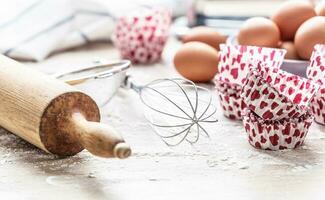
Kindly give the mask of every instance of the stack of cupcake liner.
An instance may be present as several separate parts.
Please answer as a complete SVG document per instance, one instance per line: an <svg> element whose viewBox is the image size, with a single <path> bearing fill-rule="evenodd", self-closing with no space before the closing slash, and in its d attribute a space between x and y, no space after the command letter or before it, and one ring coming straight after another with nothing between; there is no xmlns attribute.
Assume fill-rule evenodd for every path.
<svg viewBox="0 0 325 200"><path fill-rule="evenodd" d="M314 118L311 112L310 104L314 96L318 91L319 85L310 80L285 72L277 68L258 65L252 68L248 74L242 90L241 95L247 107L243 113L243 123L248 136L249 143L253 146L260 149L272 150L291 149L303 144L305 138L309 128Z"/></svg>
<svg viewBox="0 0 325 200"><path fill-rule="evenodd" d="M265 66L269 66L278 69L281 65L284 59L286 51L282 49L264 48L260 47L250 46L233 45L222 44L220 47L220 59L218 67L219 73L215 78L215 83L223 113L227 117L231 119L240 120L242 119L242 111L247 107L240 95L241 91L251 67L258 65Z"/></svg>
<svg viewBox="0 0 325 200"><path fill-rule="evenodd" d="M311 103L312 111L315 116L315 121L320 124L325 125L325 45L317 44L314 48L310 61L310 64L307 69L307 77L312 80L320 84L320 89L317 94L313 98Z"/></svg>

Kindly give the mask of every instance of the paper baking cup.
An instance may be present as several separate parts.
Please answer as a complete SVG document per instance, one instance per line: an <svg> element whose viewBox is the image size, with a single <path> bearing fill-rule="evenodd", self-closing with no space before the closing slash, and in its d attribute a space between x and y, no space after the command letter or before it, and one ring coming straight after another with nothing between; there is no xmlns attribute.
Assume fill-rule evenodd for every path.
<svg viewBox="0 0 325 200"><path fill-rule="evenodd" d="M321 89L318 92L313 99L311 103L312 111L315 116L315 121L320 124L325 125L325 45L318 44L314 46L314 49L310 59L310 64L307 68L307 77L311 80L315 81L321 85Z"/></svg>
<svg viewBox="0 0 325 200"><path fill-rule="evenodd" d="M311 81L275 68L269 68L261 66L253 70L248 75L249 79L245 82L241 95L247 107L256 113L260 117L267 120L279 120L284 118L299 117L309 111L310 111L310 103L313 97L318 90L319 86Z"/></svg>
<svg viewBox="0 0 325 200"><path fill-rule="evenodd" d="M285 56L286 50L282 49L267 48L263 47L249 46L234 45L220 44L220 60L218 66L219 73L223 78L226 81L230 83L234 83L242 86L245 81L250 68L258 63L264 66L272 67L276 68L280 68Z"/></svg>
<svg viewBox="0 0 325 200"><path fill-rule="evenodd" d="M218 93L219 101L223 111L224 116L234 120L240 120L242 119L242 115L241 113L242 111L246 106L243 101L240 95L241 87L235 84L231 84L223 81L222 82L220 78L215 80L216 85L216 89Z"/></svg>
<svg viewBox="0 0 325 200"><path fill-rule="evenodd" d="M312 112L313 113L315 117L315 121L320 124L325 125L325 86L322 87L322 88L312 100L311 102Z"/></svg>
<svg viewBox="0 0 325 200"><path fill-rule="evenodd" d="M171 22L171 13L166 9L151 9L142 9L139 11L128 14L118 19L116 24L114 33L112 37L114 44L119 50L122 57L130 60L134 63L149 63L154 62L160 59L164 46L167 40L168 36L169 27Z"/></svg>
<svg viewBox="0 0 325 200"><path fill-rule="evenodd" d="M310 59L310 63L308 67L307 68L307 77L312 80L321 84L325 84L324 79L325 81L325 45L318 44L314 46L314 49Z"/></svg>
<svg viewBox="0 0 325 200"><path fill-rule="evenodd" d="M217 75L214 80L216 89L221 92L223 93L232 94L238 94L238 92L240 92L242 88L240 85L232 83L227 82L229 81L224 80L222 76Z"/></svg>
<svg viewBox="0 0 325 200"><path fill-rule="evenodd" d="M305 138L308 132L309 128L312 123L314 117L309 112L299 118L291 118L280 120L265 120L256 115L255 113L248 109L246 109L243 118L243 122L245 130L248 135L248 140L250 144L254 147L259 149L272 150L293 149L303 144Z"/></svg>

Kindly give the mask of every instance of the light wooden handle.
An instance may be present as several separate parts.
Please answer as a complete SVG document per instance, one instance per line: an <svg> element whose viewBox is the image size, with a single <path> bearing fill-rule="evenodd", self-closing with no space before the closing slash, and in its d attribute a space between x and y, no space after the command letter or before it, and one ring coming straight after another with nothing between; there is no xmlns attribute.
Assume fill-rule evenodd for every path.
<svg viewBox="0 0 325 200"><path fill-rule="evenodd" d="M129 145L125 143L124 139L111 127L107 125L96 122L91 122L86 120L82 114L78 113L75 113L71 115L70 124L69 128L75 129L72 131L77 134L80 139L83 146L91 153L97 156L104 157L115 157L123 159L129 157L131 154L131 150Z"/></svg>

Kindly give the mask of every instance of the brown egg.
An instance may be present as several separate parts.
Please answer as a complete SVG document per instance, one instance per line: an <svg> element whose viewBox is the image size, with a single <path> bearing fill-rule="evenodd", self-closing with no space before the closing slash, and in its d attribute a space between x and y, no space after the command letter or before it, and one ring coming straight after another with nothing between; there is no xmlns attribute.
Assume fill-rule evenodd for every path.
<svg viewBox="0 0 325 200"><path fill-rule="evenodd" d="M253 17L244 22L239 31L239 33L237 39L239 44L244 45L260 46L265 47L278 47L278 46L280 39L280 33L278 28L274 22L268 19L261 17Z"/></svg>
<svg viewBox="0 0 325 200"><path fill-rule="evenodd" d="M204 43L198 42L188 42L183 45L177 52L174 58L174 64L178 72L184 77L195 82L205 82L209 81L213 79L218 70L217 67L219 59L218 51L212 47Z"/></svg>
<svg viewBox="0 0 325 200"><path fill-rule="evenodd" d="M202 26L198 27L196 27L191 29L188 34L189 35L184 36L182 39L184 43L194 41L202 42L211 46L218 50L220 50L219 46L221 43L225 43L227 38L226 36L221 34L213 28Z"/></svg>
<svg viewBox="0 0 325 200"><path fill-rule="evenodd" d="M309 59L313 50L314 45L317 44L325 44L325 17L323 16L317 16L308 20L301 25L297 31L294 42L296 50L297 50L299 56L303 59Z"/></svg>
<svg viewBox="0 0 325 200"><path fill-rule="evenodd" d="M281 36L282 41L293 40L296 32L300 25L307 20L312 17L316 16L316 12L315 12L313 7L312 4L306 1L297 1L291 0L293 1L288 1L282 4L280 8L272 15L271 19L276 23L280 30Z"/></svg>
<svg viewBox="0 0 325 200"><path fill-rule="evenodd" d="M315 8L316 14L319 16L325 16L325 1L322 1L318 3Z"/></svg>
<svg viewBox="0 0 325 200"><path fill-rule="evenodd" d="M280 47L280 48L288 50L287 51L287 52L285 56L285 59L297 59L295 60L299 59L299 57L295 48L294 43L290 41L285 41L287 42L282 42L281 46Z"/></svg>

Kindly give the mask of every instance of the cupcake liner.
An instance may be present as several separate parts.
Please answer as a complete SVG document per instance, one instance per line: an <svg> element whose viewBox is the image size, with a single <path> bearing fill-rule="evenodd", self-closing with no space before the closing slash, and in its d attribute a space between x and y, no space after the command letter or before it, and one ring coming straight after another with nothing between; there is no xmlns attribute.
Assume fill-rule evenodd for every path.
<svg viewBox="0 0 325 200"><path fill-rule="evenodd" d="M241 120L242 118L242 111L244 107L245 109L245 105L240 95L230 95L226 93L218 92L219 99L221 106L222 107L224 116L234 120Z"/></svg>
<svg viewBox="0 0 325 200"><path fill-rule="evenodd" d="M247 76L251 78L247 80L242 91L242 96L247 107L256 113L260 117L267 120L279 120L285 118L299 117L309 111L310 111L310 103L313 97L318 90L319 86L311 81L275 68L271 68L260 66L252 70Z"/></svg>
<svg viewBox="0 0 325 200"><path fill-rule="evenodd" d="M306 114L298 118L291 118L279 120L265 120L256 115L252 110L246 109L243 118L243 122L245 130L248 135L248 140L250 144L254 147L259 149L272 150L292 149L302 145L307 134L314 117L310 113L306 113Z"/></svg>
<svg viewBox="0 0 325 200"><path fill-rule="evenodd" d="M278 68L280 67L283 61L286 51L281 49L266 48L251 46L232 45L220 44L220 59L218 67L219 69L219 75L217 75L215 79L216 87L219 93L220 102L224 112L224 115L232 119L241 119L241 112L246 106L241 97L240 98L240 94L243 84L250 69L253 66L257 63L260 65L266 65Z"/></svg>
<svg viewBox="0 0 325 200"><path fill-rule="evenodd" d="M312 80L321 84L325 84L324 79L325 81L325 45L318 44L314 46L314 49L310 59L310 64L307 68L307 77Z"/></svg>
<svg viewBox="0 0 325 200"><path fill-rule="evenodd" d="M234 45L220 44L220 59L218 67L220 75L222 76L224 80L228 82L237 84L242 86L245 82L248 73L250 68L251 67L258 63L262 65L276 68L280 68L285 56L286 50L282 49L267 48L263 47L249 46Z"/></svg>
<svg viewBox="0 0 325 200"><path fill-rule="evenodd" d="M117 20L114 33L112 37L114 44L119 50L122 57L130 60L134 63L149 63L154 62L160 59L164 46L167 40L168 36L169 27L171 22L171 13L166 9L142 9L137 12L134 12L121 17Z"/></svg>
<svg viewBox="0 0 325 200"><path fill-rule="evenodd" d="M323 85L323 87L312 100L311 103L312 113L313 113L315 117L315 121L320 124L325 125L325 88Z"/></svg>
<svg viewBox="0 0 325 200"><path fill-rule="evenodd" d="M310 64L307 68L307 77L311 80L315 81L321 85L321 89L318 92L314 97L311 103L312 111L315 116L315 121L320 124L325 125L325 80L325 45L318 44L314 46L314 49L310 59Z"/></svg>
<svg viewBox="0 0 325 200"><path fill-rule="evenodd" d="M238 92L240 92L242 88L241 86L237 84L233 84L228 82L224 80L221 76L217 75L215 78L215 86L217 90L223 93L232 94L238 94Z"/></svg>
<svg viewBox="0 0 325 200"><path fill-rule="evenodd" d="M240 120L242 119L242 115L241 113L242 111L246 106L243 101L240 95L241 88L239 85L235 84L231 84L227 82L223 81L220 77L215 79L215 83L219 98L219 101L223 111L224 116L234 120Z"/></svg>

